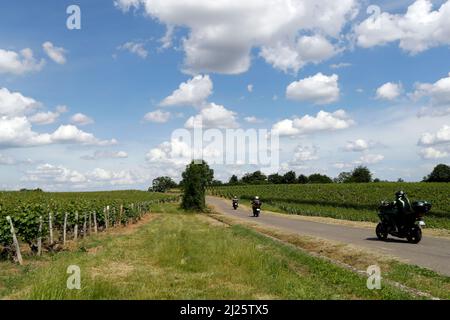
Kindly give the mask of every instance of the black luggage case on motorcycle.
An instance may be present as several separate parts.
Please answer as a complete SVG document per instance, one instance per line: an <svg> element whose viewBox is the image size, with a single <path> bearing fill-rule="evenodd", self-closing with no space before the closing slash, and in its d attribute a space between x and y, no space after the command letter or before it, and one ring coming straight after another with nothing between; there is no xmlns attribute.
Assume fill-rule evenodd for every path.
<svg viewBox="0 0 450 320"><path fill-rule="evenodd" d="M414 212L418 214L423 215L427 213L431 210L432 205L429 203L425 201L417 201L412 204L412 208Z"/></svg>

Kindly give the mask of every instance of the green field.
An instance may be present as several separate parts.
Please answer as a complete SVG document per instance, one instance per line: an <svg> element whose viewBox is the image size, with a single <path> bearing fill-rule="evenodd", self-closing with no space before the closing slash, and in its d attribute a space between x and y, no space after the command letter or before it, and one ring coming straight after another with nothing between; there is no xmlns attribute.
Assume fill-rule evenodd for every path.
<svg viewBox="0 0 450 320"><path fill-rule="evenodd" d="M378 222L377 210L381 201L387 200L392 201L396 191L403 190L407 193L411 201L420 200L427 200L433 204L433 210L425 217L428 227L450 229L450 183L371 183L369 184L318 184L296 185L265 185L233 186L212 188L209 192L213 195L229 198L235 195L244 200L250 200L256 195L260 196L264 203L275 210L291 214L328 217L347 220Z"/></svg>

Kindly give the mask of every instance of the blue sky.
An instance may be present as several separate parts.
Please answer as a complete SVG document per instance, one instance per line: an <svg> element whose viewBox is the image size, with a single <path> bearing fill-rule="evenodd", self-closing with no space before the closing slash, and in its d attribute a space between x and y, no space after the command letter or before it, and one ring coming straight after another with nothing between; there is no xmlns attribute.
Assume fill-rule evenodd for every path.
<svg viewBox="0 0 450 320"><path fill-rule="evenodd" d="M1 190L40 186L49 190L84 190L146 188L154 177L165 174L178 178L187 159L171 159L180 147L183 153L186 145L174 145L171 136L175 129L188 128L190 117L203 118L204 128L274 130L281 134L280 149L280 171L292 170L306 174L320 172L335 176L358 165L366 165L381 179L421 180L437 163L447 163L450 156L450 1L372 1L344 0L338 6L334 1L318 0L315 9L305 0L228 1L126 0L85 1L24 1L2 2L0 9L0 155ZM214 166L218 177L225 180L232 174L240 174L260 167L242 164ZM66 7L77 4L81 10L81 30L68 30ZM378 5L380 15L367 14L368 5Z"/></svg>

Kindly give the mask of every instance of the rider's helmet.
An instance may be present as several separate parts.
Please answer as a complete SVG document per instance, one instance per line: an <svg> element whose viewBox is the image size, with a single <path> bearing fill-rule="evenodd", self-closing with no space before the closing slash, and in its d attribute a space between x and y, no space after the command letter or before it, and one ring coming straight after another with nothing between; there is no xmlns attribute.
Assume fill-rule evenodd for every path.
<svg viewBox="0 0 450 320"><path fill-rule="evenodd" d="M402 198L406 195L404 191L399 191L395 194L396 196L396 198Z"/></svg>
<svg viewBox="0 0 450 320"><path fill-rule="evenodd" d="M255 200L259 200L259 196L255 196L254 200L255 198Z"/></svg>

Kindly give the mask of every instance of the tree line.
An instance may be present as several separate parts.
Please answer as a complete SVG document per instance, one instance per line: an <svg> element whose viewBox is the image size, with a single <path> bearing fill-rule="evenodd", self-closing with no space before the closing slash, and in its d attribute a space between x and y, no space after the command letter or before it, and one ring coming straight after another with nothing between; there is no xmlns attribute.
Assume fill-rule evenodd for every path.
<svg viewBox="0 0 450 320"><path fill-rule="evenodd" d="M317 173L309 175L298 174L294 171L290 171L284 174L277 173L266 175L260 171L256 171L252 173L248 173L240 178L235 174L225 183L218 180L214 180L214 176L213 171L208 171L206 182L208 186L235 185L281 184L319 184L342 183L369 183L388 182L373 177L373 173L366 166L357 166L354 170L347 172L342 172L334 179L324 174ZM182 188L191 178L183 176L183 180L177 184L171 177L160 177L155 179L148 191L159 192L166 192L171 189ZM444 164L440 164L427 176L423 178L423 182L450 182L450 166ZM405 182L401 179L398 179L397 182Z"/></svg>
<svg viewBox="0 0 450 320"><path fill-rule="evenodd" d="M252 173L247 173L240 179L234 174L227 183L229 185L238 185L275 184L320 184L343 183L368 183L374 181L373 176L369 169L366 167L360 166L349 172L344 172L334 179L324 174L316 173L308 176L303 174L297 175L296 171L290 171L284 174L275 173L267 176L260 171L256 171Z"/></svg>

